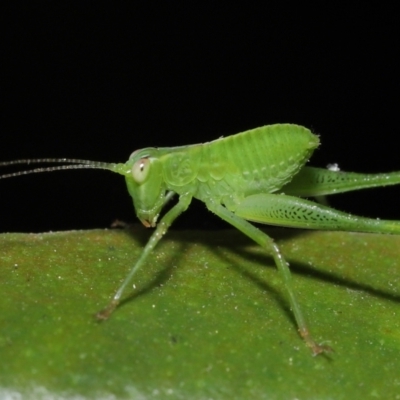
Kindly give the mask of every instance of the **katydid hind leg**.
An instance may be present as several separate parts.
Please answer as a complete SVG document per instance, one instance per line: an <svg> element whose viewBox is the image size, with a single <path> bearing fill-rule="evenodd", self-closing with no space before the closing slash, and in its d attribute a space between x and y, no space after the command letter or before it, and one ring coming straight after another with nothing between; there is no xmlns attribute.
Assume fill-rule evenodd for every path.
<svg viewBox="0 0 400 400"><path fill-rule="evenodd" d="M246 235L257 243L271 254L274 260L278 270L282 277L284 282L285 288L289 297L290 305L296 321L300 335L304 340L306 344L312 351L314 355L332 351L330 347L318 344L312 338L299 303L296 297L292 282L292 276L288 264L284 258L274 240L247 221L231 212L223 206L214 202L207 202L207 208L211 211Z"/></svg>
<svg viewBox="0 0 400 400"><path fill-rule="evenodd" d="M279 194L256 194L246 198L239 204L235 210L235 214L247 220L273 225L309 229L336 230L360 232L400 234L400 221L373 219L356 216L301 198Z"/></svg>
<svg viewBox="0 0 400 400"><path fill-rule="evenodd" d="M306 166L299 171L288 184L281 188L279 192L288 195L303 197L315 197L340 193L364 189L396 185L400 184L400 171L384 173L369 174L349 172L331 170Z"/></svg>
<svg viewBox="0 0 400 400"><path fill-rule="evenodd" d="M140 256L113 297L108 306L96 314L96 318L99 320L105 320L109 318L112 313L117 307L126 288L131 282L133 277L145 262L155 247L167 231L170 226L179 215L183 213L189 206L192 197L189 195L181 195L179 199L178 203L171 208L162 218L157 225L157 226L144 248Z"/></svg>

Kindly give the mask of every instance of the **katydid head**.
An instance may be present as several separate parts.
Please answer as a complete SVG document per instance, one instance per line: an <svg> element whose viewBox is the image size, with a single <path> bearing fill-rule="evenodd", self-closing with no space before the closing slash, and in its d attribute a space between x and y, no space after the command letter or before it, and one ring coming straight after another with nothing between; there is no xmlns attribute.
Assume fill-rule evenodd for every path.
<svg viewBox="0 0 400 400"><path fill-rule="evenodd" d="M158 150L154 148L148 148L136 151L130 156L128 161L125 165L129 169L129 174L124 174L128 190L132 198L137 216L144 226L149 227L153 227L157 224L157 219L165 202L165 197L166 189L163 177L162 166L158 159Z"/></svg>

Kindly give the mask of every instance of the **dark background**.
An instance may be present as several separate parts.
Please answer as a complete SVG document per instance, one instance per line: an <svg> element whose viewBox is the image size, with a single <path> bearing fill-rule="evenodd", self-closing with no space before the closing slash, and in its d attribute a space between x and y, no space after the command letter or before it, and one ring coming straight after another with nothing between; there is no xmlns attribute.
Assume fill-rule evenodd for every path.
<svg viewBox="0 0 400 400"><path fill-rule="evenodd" d="M323 167L336 161L343 170L370 172L400 170L398 122L399 65L398 26L395 10L363 7L356 10L334 8L286 9L260 8L230 4L199 6L193 2L184 7L175 7L169 2L136 6L131 2L97 3L28 2L24 5L12 5L2 12L6 30L2 37L1 120L0 160L46 157L68 157L114 162L125 162L132 151L141 147L182 145L208 141L262 125L283 122L302 124L321 135L322 147L313 155L312 164ZM83 170L43 174L0 180L0 231L39 231L107 227L116 218L132 223L136 218L122 177L106 171ZM332 201L335 207L366 216L400 219L400 188L389 188L335 197ZM177 226L189 228L218 226L215 217L203 210L205 206L197 204L181 218ZM2 168L1 174L14 169Z"/></svg>

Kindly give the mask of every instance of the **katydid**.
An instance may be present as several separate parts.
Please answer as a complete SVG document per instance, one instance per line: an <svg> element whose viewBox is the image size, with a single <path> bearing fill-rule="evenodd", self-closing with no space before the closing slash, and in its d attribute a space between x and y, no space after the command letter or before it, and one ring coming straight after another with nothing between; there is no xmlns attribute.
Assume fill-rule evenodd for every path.
<svg viewBox="0 0 400 400"><path fill-rule="evenodd" d="M319 146L319 138L308 129L294 124L277 124L257 128L203 144L166 148L147 148L133 152L126 164L119 164L70 159L51 159L19 160L0 163L0 166L52 162L68 164L1 175L0 179L38 172L71 169L106 169L125 176L127 187L132 199L137 216L144 226L156 228L136 262L106 308L96 315L99 320L107 319L117 307L125 290L174 220L188 208L193 197L203 201L208 209L252 239L272 256L283 281L300 335L314 355L331 350L328 346L321 345L315 342L310 333L292 285L290 269L279 248L272 238L248 221L280 226L299 228L400 234L400 221L378 220L353 216L309 200L303 197L318 197L336 193L400 183L400 172L377 174L365 174L340 172L335 169L322 169L304 166L313 152ZM157 223L160 212L175 194L179 195L177 203L170 208Z"/></svg>

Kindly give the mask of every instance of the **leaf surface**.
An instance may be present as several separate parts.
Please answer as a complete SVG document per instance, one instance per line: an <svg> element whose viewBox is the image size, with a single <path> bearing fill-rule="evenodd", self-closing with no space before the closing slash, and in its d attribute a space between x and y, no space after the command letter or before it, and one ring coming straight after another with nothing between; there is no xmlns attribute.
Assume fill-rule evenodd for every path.
<svg viewBox="0 0 400 400"><path fill-rule="evenodd" d="M267 231L277 242L291 266L296 291L314 338L334 348L333 354L313 357L300 338L279 276L270 257L240 233L233 230L212 232L172 231L165 237L142 270L136 275L135 288L108 321L97 323L93 315L106 305L139 255L150 231L136 228L132 230L102 230L33 234L0 234L0 396L20 393L26 397L81 398L188 399L300 399L398 398L400 391L400 236L352 233L271 229Z"/></svg>

